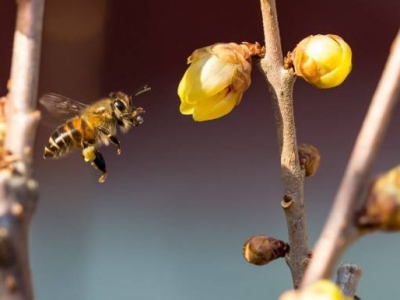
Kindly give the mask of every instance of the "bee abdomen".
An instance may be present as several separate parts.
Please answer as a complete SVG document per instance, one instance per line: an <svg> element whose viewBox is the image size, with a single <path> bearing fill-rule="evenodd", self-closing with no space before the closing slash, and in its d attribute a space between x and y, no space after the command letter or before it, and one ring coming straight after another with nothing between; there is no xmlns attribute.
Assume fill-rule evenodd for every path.
<svg viewBox="0 0 400 300"><path fill-rule="evenodd" d="M47 158L55 157L59 157L67 153L74 148L80 147L82 143L82 123L86 123L82 119L78 118L75 118L68 121L64 124L58 127L53 133L50 137L47 145L44 150L44 157Z"/></svg>

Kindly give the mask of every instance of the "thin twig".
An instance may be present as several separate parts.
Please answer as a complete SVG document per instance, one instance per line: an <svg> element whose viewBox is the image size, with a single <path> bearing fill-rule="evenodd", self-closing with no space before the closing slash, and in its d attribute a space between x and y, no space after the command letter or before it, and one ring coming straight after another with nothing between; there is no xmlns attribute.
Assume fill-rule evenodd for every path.
<svg viewBox="0 0 400 300"><path fill-rule="evenodd" d="M346 263L342 263L337 270L337 274L336 283L341 290L344 296L352 298L354 297L357 289L358 283L362 275L362 268L358 265Z"/></svg>
<svg viewBox="0 0 400 300"><path fill-rule="evenodd" d="M391 53L389 57L377 88L374 95L369 109L356 142L344 176L334 202L331 212L320 237L313 252L313 257L305 275L304 284L305 285L322 278L328 278L332 273L334 266L342 253L345 249L358 235L353 223L354 213L358 203L364 194L368 182L370 171L382 140L387 128L400 92L400 30L391 48Z"/></svg>
<svg viewBox="0 0 400 300"><path fill-rule="evenodd" d="M277 126L278 138L281 156L281 177L284 187L284 200L282 203L286 216L288 231L290 248L290 252L287 258L287 262L291 271L294 286L298 287L301 282L308 260L307 256L308 252L308 239L306 227L306 217L303 191L304 187L304 173L300 167L297 147L296 134L293 109L293 86L295 81L295 77L292 70L285 70L283 64L283 58L280 39L275 0L261 0L261 6L265 39L266 54L264 59L260 60L260 66L265 77L270 86Z"/></svg>
<svg viewBox="0 0 400 300"><path fill-rule="evenodd" d="M44 5L44 0L18 0L18 6L16 28L14 36L13 56L12 60L11 79L11 83L7 115L8 129L9 133L6 138L6 148L11 151L14 155L24 158L24 162L29 166L31 162L32 150L36 134L36 129L39 119L39 113L35 111L36 107L40 58L42 24ZM20 169L24 174L27 170Z"/></svg>
<svg viewBox="0 0 400 300"><path fill-rule="evenodd" d="M0 300L29 300L34 299L29 260L28 240L30 221L36 206L37 196L37 183L31 178L33 149L37 126L39 122L40 114L35 111L37 94L39 66L44 0L17 0L18 9L13 51L10 94L8 95L6 111L6 125L5 150L2 154L3 166L0 172ZM4 168L8 155L6 153L11 153L13 160Z"/></svg>

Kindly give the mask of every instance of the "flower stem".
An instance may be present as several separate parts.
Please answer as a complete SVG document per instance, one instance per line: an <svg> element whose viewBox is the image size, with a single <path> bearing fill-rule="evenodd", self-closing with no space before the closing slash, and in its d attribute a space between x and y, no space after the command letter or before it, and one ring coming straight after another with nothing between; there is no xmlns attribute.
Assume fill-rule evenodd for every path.
<svg viewBox="0 0 400 300"><path fill-rule="evenodd" d="M306 227L306 216L304 198L304 172L301 168L299 163L293 107L293 86L296 78L292 70L285 70L281 46L280 39L275 0L261 0L261 7L265 39L266 56L260 62L260 67L269 85L276 117L277 129L281 158L281 178L283 182L284 190L284 199L282 202L286 217L289 237L290 251L286 258L287 263L291 271L294 288L300 285L308 260L307 256L308 252L308 239Z"/></svg>

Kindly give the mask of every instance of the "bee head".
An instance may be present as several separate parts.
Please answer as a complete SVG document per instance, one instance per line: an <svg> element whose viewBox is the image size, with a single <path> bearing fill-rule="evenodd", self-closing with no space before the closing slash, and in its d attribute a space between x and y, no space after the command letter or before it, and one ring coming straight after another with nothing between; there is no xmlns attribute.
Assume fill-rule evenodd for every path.
<svg viewBox="0 0 400 300"><path fill-rule="evenodd" d="M115 116L117 120L117 124L123 129L127 129L131 126L138 126L144 122L142 115L144 111L141 107L137 108L133 105L132 101L132 97L124 93L119 92L109 94L112 101L112 108ZM134 96L138 94L138 92L134 94Z"/></svg>

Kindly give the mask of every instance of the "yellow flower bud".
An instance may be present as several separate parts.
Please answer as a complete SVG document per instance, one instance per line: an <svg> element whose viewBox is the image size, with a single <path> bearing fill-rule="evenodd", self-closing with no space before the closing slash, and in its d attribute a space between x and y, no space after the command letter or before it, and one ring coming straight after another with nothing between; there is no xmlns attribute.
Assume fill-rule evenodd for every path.
<svg viewBox="0 0 400 300"><path fill-rule="evenodd" d="M243 247L243 255L246 261L259 266L267 264L272 261L276 259L284 257L288 253L290 248L288 244L280 240L267 236L253 236L247 239Z"/></svg>
<svg viewBox="0 0 400 300"><path fill-rule="evenodd" d="M298 290L292 290L288 291L281 295L280 300L344 300L346 299L341 292L338 286L332 282L326 279L322 279L317 281L312 284L302 288Z"/></svg>
<svg viewBox="0 0 400 300"><path fill-rule="evenodd" d="M339 85L346 79L352 68L352 51L348 44L339 36L330 34L326 35L320 35L310 36L302 40L296 47L293 53L293 63L296 74L304 79L311 84L319 88L331 88Z"/></svg>
<svg viewBox="0 0 400 300"><path fill-rule="evenodd" d="M372 183L369 189L367 199L356 216L356 224L361 229L392 231L396 231L400 230L400 166L397 166L388 172L377 177Z"/></svg>
<svg viewBox="0 0 400 300"><path fill-rule="evenodd" d="M189 67L180 82L178 89L178 94L181 101L180 112L185 115L192 115L195 121L205 121L219 118L229 113L240 101L243 94L251 84L251 56L259 56L263 54L263 50L258 43L254 44L246 43L239 44L233 43L218 43L210 46L195 50L188 59Z"/></svg>

